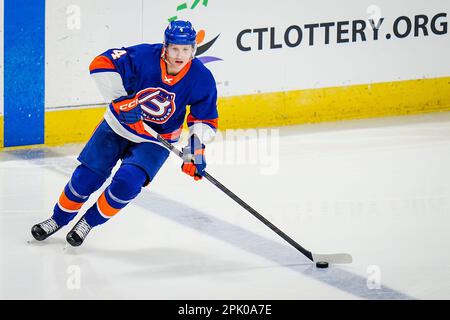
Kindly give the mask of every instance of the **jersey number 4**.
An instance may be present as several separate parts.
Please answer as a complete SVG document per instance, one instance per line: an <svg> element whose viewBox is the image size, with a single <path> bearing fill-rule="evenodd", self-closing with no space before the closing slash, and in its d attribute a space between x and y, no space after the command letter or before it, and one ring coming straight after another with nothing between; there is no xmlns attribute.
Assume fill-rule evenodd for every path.
<svg viewBox="0 0 450 320"><path fill-rule="evenodd" d="M126 50L113 50L113 53L111 55L114 60L118 59L123 55L127 53Z"/></svg>

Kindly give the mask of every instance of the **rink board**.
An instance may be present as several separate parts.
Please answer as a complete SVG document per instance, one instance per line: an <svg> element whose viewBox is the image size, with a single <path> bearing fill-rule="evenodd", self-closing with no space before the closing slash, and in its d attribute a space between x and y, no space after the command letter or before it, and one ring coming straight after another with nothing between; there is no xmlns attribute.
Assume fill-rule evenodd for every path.
<svg viewBox="0 0 450 320"><path fill-rule="evenodd" d="M350 86L303 90L219 98L218 104L220 117L219 126L221 130L241 128L248 128L276 126L356 119L426 113L444 111L450 111L450 78L437 78L435 79L424 79ZM89 138L97 124L101 121L105 107L81 108L51 111L45 112L45 145L57 145L75 142L84 142ZM0 127L1 146L3 147L3 117Z"/></svg>
<svg viewBox="0 0 450 320"><path fill-rule="evenodd" d="M220 130L243 128L265 127L344 120L425 113L443 111L450 111L450 78L438 78L434 79L423 79L362 85L281 92L218 98L220 118L219 126ZM45 115L45 145L53 145L86 141L91 135L93 130L102 118L105 107L94 107L51 111L47 111ZM1 121L0 132L3 139L3 121Z"/></svg>
<svg viewBox="0 0 450 320"><path fill-rule="evenodd" d="M266 2L263 7L257 0L228 2L212 1L182 11L178 11L180 3L172 0L150 4L142 0L136 0L136 6L117 0L79 1L75 4L68 0L49 1L7 0L7 4L24 6L18 18L14 16L19 11L9 10L0 3L0 9L6 16L0 15L0 33L3 33L6 46L0 40L0 74L6 81L0 81L0 90L6 93L0 100L0 135L0 147L43 143L49 145L86 141L103 114L106 102L90 80L88 66L94 57L108 48L160 42L163 29L169 17L189 18L205 36L198 46L204 48L197 58L205 60L216 81L219 95L220 129L274 126L421 113L450 110L449 88L450 66L447 62L450 54L448 23L449 1L428 2L403 0L397 1L380 0L375 6L372 1L348 0L345 7L333 0L311 2L285 1L281 7L278 2ZM39 37L32 38L39 44L29 49L30 41L8 41L17 38L18 33L13 30L39 30ZM33 76L19 65L21 61L30 62L35 61ZM159 19L142 19L156 11L161 13ZM11 50L11 44L19 44L20 54ZM26 13L34 18L39 11L41 19L24 19ZM314 32L306 26L319 25ZM229 25L228 16L233 16L233 24ZM40 7L37 12L28 3ZM43 29L44 8L46 20ZM24 37L32 33L23 31ZM1 65L3 59L10 64ZM125 25L117 21L129 21ZM33 83L40 78L39 85Z"/></svg>

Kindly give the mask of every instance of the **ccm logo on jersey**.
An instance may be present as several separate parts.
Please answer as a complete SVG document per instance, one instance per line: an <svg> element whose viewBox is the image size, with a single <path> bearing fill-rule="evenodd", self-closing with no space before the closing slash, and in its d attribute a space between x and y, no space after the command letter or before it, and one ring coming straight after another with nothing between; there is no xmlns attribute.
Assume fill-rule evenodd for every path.
<svg viewBox="0 0 450 320"><path fill-rule="evenodd" d="M167 91L161 88L148 88L138 92L136 96L141 107L143 111L143 116L144 120L160 124L167 122L171 116L175 113L176 108L175 103L175 94ZM130 105L131 109L134 107ZM133 102L129 103L132 104Z"/></svg>
<svg viewBox="0 0 450 320"><path fill-rule="evenodd" d="M138 99L136 99L130 102L130 103L119 106L119 110L122 111L126 112L131 110L135 108L138 104Z"/></svg>

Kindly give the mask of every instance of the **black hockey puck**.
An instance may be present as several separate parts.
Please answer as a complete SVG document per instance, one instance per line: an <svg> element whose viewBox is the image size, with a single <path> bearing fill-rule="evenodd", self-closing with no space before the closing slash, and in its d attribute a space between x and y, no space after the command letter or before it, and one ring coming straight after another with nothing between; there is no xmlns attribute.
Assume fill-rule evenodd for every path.
<svg viewBox="0 0 450 320"><path fill-rule="evenodd" d="M324 261L319 261L316 263L316 267L319 268L328 268L329 266L328 262Z"/></svg>

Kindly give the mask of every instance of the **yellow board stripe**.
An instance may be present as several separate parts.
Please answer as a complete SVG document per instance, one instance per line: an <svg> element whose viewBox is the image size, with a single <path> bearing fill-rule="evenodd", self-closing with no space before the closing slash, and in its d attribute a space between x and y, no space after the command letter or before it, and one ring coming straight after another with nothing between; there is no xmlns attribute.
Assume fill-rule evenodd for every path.
<svg viewBox="0 0 450 320"><path fill-rule="evenodd" d="M349 86L301 90L282 92L258 94L219 98L218 104L219 114L219 128L223 130L228 129L266 127L343 120L391 116L425 113L443 111L450 111L450 76L445 78L423 79ZM106 107L96 108L84 108L45 112L45 145L58 145L67 143L86 142L101 119ZM3 121L0 121L0 148L3 147Z"/></svg>
<svg viewBox="0 0 450 320"><path fill-rule="evenodd" d="M45 117L45 145L59 145L69 143L84 142L88 140L96 127L103 118L106 106L105 107L95 108L83 108L46 112Z"/></svg>
<svg viewBox="0 0 450 320"><path fill-rule="evenodd" d="M450 78L437 78L433 79L423 79L365 85L358 85L293 91L241 96L225 98L221 98L219 102L219 125L220 129L235 128L263 127L309 123L366 118L415 114L450 110Z"/></svg>

